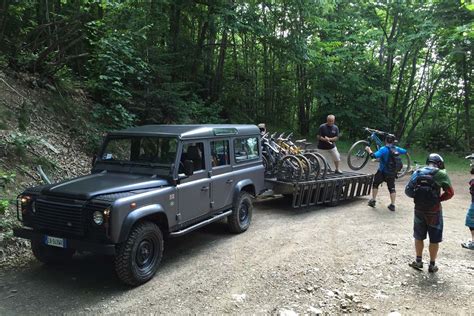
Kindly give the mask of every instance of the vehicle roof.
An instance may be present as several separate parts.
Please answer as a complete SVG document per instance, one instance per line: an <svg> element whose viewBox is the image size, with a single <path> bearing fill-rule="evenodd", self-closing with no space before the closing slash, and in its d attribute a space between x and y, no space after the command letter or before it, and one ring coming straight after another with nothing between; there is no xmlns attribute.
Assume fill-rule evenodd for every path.
<svg viewBox="0 0 474 316"><path fill-rule="evenodd" d="M108 135L113 136L173 136L183 139L206 138L224 136L236 136L259 135L260 131L256 125L234 124L204 124L200 125L147 125L129 128L122 130L109 132Z"/></svg>

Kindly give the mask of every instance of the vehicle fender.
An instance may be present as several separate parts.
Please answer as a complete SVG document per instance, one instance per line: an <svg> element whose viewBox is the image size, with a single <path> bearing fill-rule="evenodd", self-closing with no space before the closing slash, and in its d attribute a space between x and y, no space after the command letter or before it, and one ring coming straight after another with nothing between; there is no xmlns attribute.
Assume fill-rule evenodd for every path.
<svg viewBox="0 0 474 316"><path fill-rule="evenodd" d="M253 193L250 194L254 195L256 194L255 189L255 185L251 179L244 179L239 181L238 181L234 187L234 195L233 199L234 201L238 198L239 194L242 190L242 188L243 188L249 185L252 186L253 190Z"/></svg>
<svg viewBox="0 0 474 316"><path fill-rule="evenodd" d="M156 214L162 213L166 215L163 208L160 204L150 204L152 205L147 205L136 209L129 213L124 220L122 224L121 230L118 242L122 242L126 240L133 226L140 220L148 216Z"/></svg>

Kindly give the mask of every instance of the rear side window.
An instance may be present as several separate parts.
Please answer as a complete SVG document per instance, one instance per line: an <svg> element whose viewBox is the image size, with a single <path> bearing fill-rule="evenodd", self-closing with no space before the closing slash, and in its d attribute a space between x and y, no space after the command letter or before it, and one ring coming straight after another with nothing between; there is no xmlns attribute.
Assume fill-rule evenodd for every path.
<svg viewBox="0 0 474 316"><path fill-rule="evenodd" d="M241 162L249 160L257 159L259 156L258 140L257 137L249 137L247 138L240 138L234 139L234 157L236 162Z"/></svg>
<svg viewBox="0 0 474 316"><path fill-rule="evenodd" d="M228 165L230 164L229 147L229 141L227 140L221 140L217 141L211 141L211 151L212 163L212 167L216 167L221 166Z"/></svg>

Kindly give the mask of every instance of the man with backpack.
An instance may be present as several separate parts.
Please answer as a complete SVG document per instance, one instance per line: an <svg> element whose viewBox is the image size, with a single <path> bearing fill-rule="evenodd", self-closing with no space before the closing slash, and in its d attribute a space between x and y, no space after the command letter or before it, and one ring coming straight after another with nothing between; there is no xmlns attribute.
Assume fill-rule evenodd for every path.
<svg viewBox="0 0 474 316"><path fill-rule="evenodd" d="M449 178L445 170L444 161L440 155L433 153L428 156L426 162L427 166L415 171L406 187L405 191L406 195L414 199L415 208L414 217L414 233L416 256L416 260L409 264L413 268L419 270L423 269L422 255L424 246L424 240L428 233L430 241L429 247L430 261L428 272L437 272L438 268L435 262L439 248L439 244L442 240L443 226L442 208L441 202L450 199L455 194ZM444 191L441 195L441 189Z"/></svg>
<svg viewBox="0 0 474 316"><path fill-rule="evenodd" d="M375 208L376 203L376 199L378 192L378 188L382 182L386 182L390 195L391 202L388 206L389 211L395 211L395 204L396 196L395 181L397 174L403 166L402 160L399 156L408 152L405 149L395 146L395 136L391 134L387 134L385 138L385 146L380 148L377 152L373 153L370 147L368 145L365 149L373 159L380 159L379 167L374 177L372 192L372 199L369 200L368 205Z"/></svg>

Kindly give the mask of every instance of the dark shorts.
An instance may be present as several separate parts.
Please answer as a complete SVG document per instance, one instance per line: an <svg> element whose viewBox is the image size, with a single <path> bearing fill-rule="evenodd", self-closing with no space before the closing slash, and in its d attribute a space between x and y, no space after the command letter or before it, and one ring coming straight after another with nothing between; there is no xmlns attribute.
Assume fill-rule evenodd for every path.
<svg viewBox="0 0 474 316"><path fill-rule="evenodd" d="M385 175L382 171L378 170L375 175L374 178L373 184L373 188L377 189L382 182L386 182L387 184L388 189L390 193L394 193L396 192L395 187L395 176L390 176L386 174Z"/></svg>
<svg viewBox="0 0 474 316"><path fill-rule="evenodd" d="M428 212L415 210L414 221L414 232L413 237L418 240L425 240L428 233L430 242L431 243L438 243L442 241L443 227L443 219L441 211L437 212Z"/></svg>

